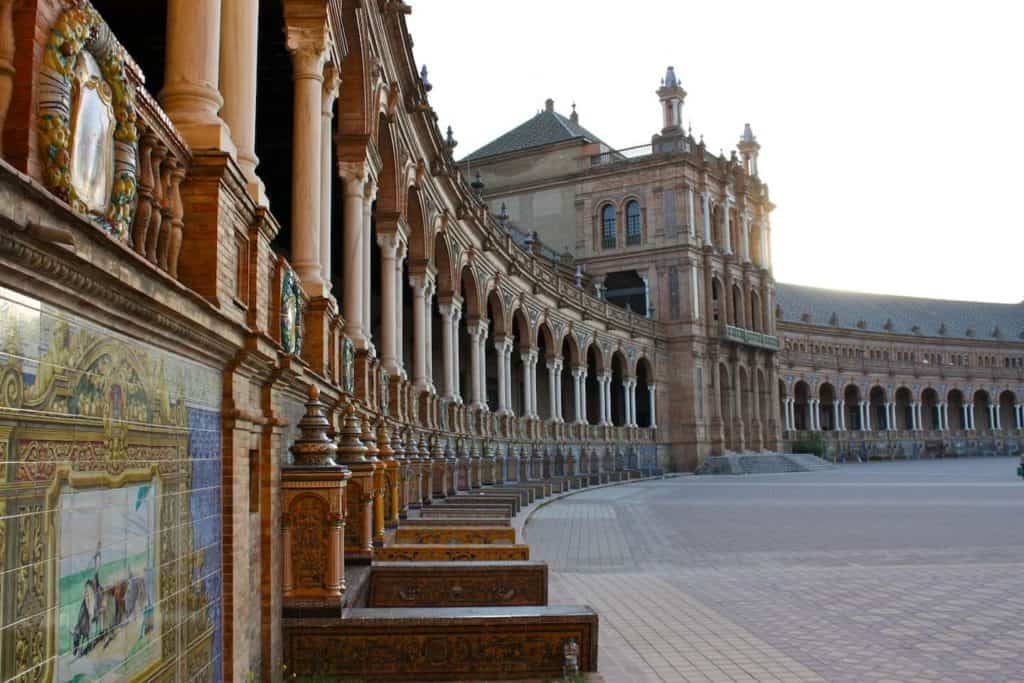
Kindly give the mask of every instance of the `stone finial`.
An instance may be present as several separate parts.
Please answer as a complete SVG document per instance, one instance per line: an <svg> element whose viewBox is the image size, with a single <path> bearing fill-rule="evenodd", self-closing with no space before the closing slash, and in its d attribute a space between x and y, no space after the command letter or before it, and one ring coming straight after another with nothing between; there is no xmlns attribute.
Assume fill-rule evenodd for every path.
<svg viewBox="0 0 1024 683"><path fill-rule="evenodd" d="M445 142L449 150L453 150L458 144L454 137L453 132L452 126L449 125L447 128Z"/></svg>
<svg viewBox="0 0 1024 683"><path fill-rule="evenodd" d="M892 331L895 327L893 322L891 318L887 318L884 324L883 323L883 328L888 331Z"/></svg>
<svg viewBox="0 0 1024 683"><path fill-rule="evenodd" d="M966 336L969 337L975 337L975 331L973 327L969 327L966 331Z"/></svg>
<svg viewBox="0 0 1024 683"><path fill-rule="evenodd" d="M804 312L806 313L802 313L800 318L802 322L806 323L810 323L812 321L812 317L810 313Z"/></svg>
<svg viewBox="0 0 1024 683"><path fill-rule="evenodd" d="M349 403L345 411L344 421L340 436L340 443L337 449L339 459L343 462L361 462L366 461L366 448L360 439L362 431L360 418L356 411L353 403Z"/></svg>
<svg viewBox="0 0 1024 683"><path fill-rule="evenodd" d="M992 331L991 336L996 339L1001 339L1003 335L1000 328L997 324Z"/></svg>
<svg viewBox="0 0 1024 683"><path fill-rule="evenodd" d="M674 66L668 66L665 76L662 81L662 85L667 88L671 88L678 87L679 84L677 76L674 70Z"/></svg>
<svg viewBox="0 0 1024 683"><path fill-rule="evenodd" d="M331 426L326 416L326 407L319 399L319 388L315 385L310 385L308 396L309 400L305 403L306 411L298 424L300 435L290 448L295 466L312 467L337 467L334 459L339 447L326 435Z"/></svg>
<svg viewBox="0 0 1024 683"><path fill-rule="evenodd" d="M745 123L743 132L742 137L742 141L746 143L752 143L756 141L756 139L752 131L751 125L749 123Z"/></svg>
<svg viewBox="0 0 1024 683"><path fill-rule="evenodd" d="M572 104L572 111L570 117L570 121L574 124L578 125L579 121L579 116L576 108L576 104L574 101Z"/></svg>
<svg viewBox="0 0 1024 683"><path fill-rule="evenodd" d="M862 319L857 321L856 327L859 329L867 329L867 322Z"/></svg>
<svg viewBox="0 0 1024 683"><path fill-rule="evenodd" d="M361 440L366 448L366 458L372 461L376 461L378 457L377 439L373 428L368 418L362 421Z"/></svg>
<svg viewBox="0 0 1024 683"><path fill-rule="evenodd" d="M478 195L482 195L483 191L485 188L485 184L482 179L479 171L476 171L474 178L470 185L473 191Z"/></svg>
<svg viewBox="0 0 1024 683"><path fill-rule="evenodd" d="M377 429L377 441L378 457L383 460L394 460L395 452L391 447L387 427L385 420L382 419L378 424Z"/></svg>
<svg viewBox="0 0 1024 683"><path fill-rule="evenodd" d="M394 458L397 460L401 460L405 459L405 450L401 434L401 429L396 426L389 444L394 454Z"/></svg>
<svg viewBox="0 0 1024 683"><path fill-rule="evenodd" d="M554 112L554 101L551 97L545 100L545 112L549 113Z"/></svg>
<svg viewBox="0 0 1024 683"><path fill-rule="evenodd" d="M425 64L421 67L420 76L421 81L424 91L429 93L432 89L432 85L429 80L428 75L428 70Z"/></svg>
<svg viewBox="0 0 1024 683"><path fill-rule="evenodd" d="M914 334L919 334L921 333L921 329L919 325L913 325L911 328L911 332Z"/></svg>
<svg viewBox="0 0 1024 683"><path fill-rule="evenodd" d="M829 324L833 326L839 326L839 318L836 312L832 312L832 313L829 319Z"/></svg>
<svg viewBox="0 0 1024 683"><path fill-rule="evenodd" d="M943 321L939 326L938 330L938 334L945 336L948 332L948 330L947 326Z"/></svg>

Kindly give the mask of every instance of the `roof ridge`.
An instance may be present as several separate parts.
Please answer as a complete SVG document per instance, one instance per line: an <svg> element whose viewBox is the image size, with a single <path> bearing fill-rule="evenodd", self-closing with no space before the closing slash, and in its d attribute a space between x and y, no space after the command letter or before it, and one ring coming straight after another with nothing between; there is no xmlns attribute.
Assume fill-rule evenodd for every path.
<svg viewBox="0 0 1024 683"><path fill-rule="evenodd" d="M1024 301L1018 302L997 302L972 299L954 299L898 294L893 294L834 288L796 283L776 282L777 286L809 289L823 292L857 296L864 296L891 299L900 299L943 303L966 304L979 304L1001 306L1024 306Z"/></svg>

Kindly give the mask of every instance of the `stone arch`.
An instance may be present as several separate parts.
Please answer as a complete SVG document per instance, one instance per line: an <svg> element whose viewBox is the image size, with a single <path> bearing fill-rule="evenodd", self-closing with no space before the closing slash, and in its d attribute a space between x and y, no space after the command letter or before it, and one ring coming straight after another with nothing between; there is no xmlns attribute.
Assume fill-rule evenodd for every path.
<svg viewBox="0 0 1024 683"><path fill-rule="evenodd" d="M868 408L870 415L869 425L872 431L883 431L887 429L889 424L888 415L887 411L888 395L887 391L881 386L876 384L868 391Z"/></svg>
<svg viewBox="0 0 1024 683"><path fill-rule="evenodd" d="M849 430L861 430L865 427L862 423L861 416L860 404L862 400L860 387L855 383L850 383L845 386L842 394L846 412L845 417L846 428Z"/></svg>
<svg viewBox="0 0 1024 683"><path fill-rule="evenodd" d="M576 335L571 332L563 335L561 345L561 352L565 367L570 368L576 367L580 365L582 361L580 346Z"/></svg>
<svg viewBox="0 0 1024 683"><path fill-rule="evenodd" d="M974 426L976 430L992 430L993 426L990 417L989 406L991 402L991 398L989 392L984 389L979 389L975 391L973 398Z"/></svg>
<svg viewBox="0 0 1024 683"><path fill-rule="evenodd" d="M376 119L372 116L374 99L367 66L372 60L368 40L364 40L363 28L357 12L358 3L345 3L343 7L343 24L348 51L341 63L341 84L338 101L344 102L346 106L338 108L338 132L345 136L365 136L371 134Z"/></svg>
<svg viewBox="0 0 1024 683"><path fill-rule="evenodd" d="M432 261L436 272L436 289L438 297L449 297L455 293L455 281L453 266L453 261L446 233L440 231L434 239L433 257Z"/></svg>
<svg viewBox="0 0 1024 683"><path fill-rule="evenodd" d="M810 429L810 400L813 395L809 384L803 380L799 380L794 384L793 393L793 422L796 431L802 431Z"/></svg>
<svg viewBox="0 0 1024 683"><path fill-rule="evenodd" d="M459 275L460 294L463 299L463 317L470 320L488 317L483 307L484 303L481 294L481 288L474 269L468 264L464 264Z"/></svg>
<svg viewBox="0 0 1024 683"><path fill-rule="evenodd" d="M739 327L746 327L744 316L744 299L742 289L735 282L732 287L730 305L730 323Z"/></svg>
<svg viewBox="0 0 1024 683"><path fill-rule="evenodd" d="M1011 430L1016 429L1015 409L1016 399L1014 392L1007 389L1002 391L998 395L999 427L1003 430Z"/></svg>
<svg viewBox="0 0 1024 683"><path fill-rule="evenodd" d="M399 189L402 185L400 179L403 174L399 165L393 128L383 115L379 115L379 122L376 141L378 154L381 161L381 167L378 175L377 200L378 211L385 213L400 213L404 205L399 195Z"/></svg>
<svg viewBox="0 0 1024 683"><path fill-rule="evenodd" d="M759 295L755 289L751 288L749 292L749 306L750 326L752 330L759 332L765 332L765 327L762 315L762 308Z"/></svg>
<svg viewBox="0 0 1024 683"><path fill-rule="evenodd" d="M823 382L818 388L818 421L822 431L832 431L836 430L837 426L835 418L834 406L837 399L835 387L831 382Z"/></svg>
<svg viewBox="0 0 1024 683"><path fill-rule="evenodd" d="M963 407L965 403L965 394L960 388L953 388L948 391L946 399L947 405L948 425L950 430L964 430L966 427L963 414Z"/></svg>
<svg viewBox="0 0 1024 683"><path fill-rule="evenodd" d="M649 387L653 385L655 380L651 363L645 355L641 354L636 361L635 375L637 383L636 394L636 422L639 427L649 427L654 423L653 409Z"/></svg>
<svg viewBox="0 0 1024 683"><path fill-rule="evenodd" d="M909 388L905 386L899 386L894 393L895 413L895 422L893 426L897 429L905 431L912 429L915 421L912 414L913 410L912 404L914 403L913 394Z"/></svg>
<svg viewBox="0 0 1024 683"><path fill-rule="evenodd" d="M426 264L428 260L428 237L426 227L429 223L427 215L418 188L410 187L407 194L408 198L406 209L406 216L409 229L408 244L408 260L411 265L417 266Z"/></svg>
<svg viewBox="0 0 1024 683"><path fill-rule="evenodd" d="M535 341L537 352L535 379L536 411L542 419L549 420L556 418L555 409L552 400L552 383L553 370L548 367L549 363L560 357L560 348L556 346L555 337L546 319L537 326Z"/></svg>
<svg viewBox="0 0 1024 683"><path fill-rule="evenodd" d="M921 393L921 413L922 429L927 430L938 430L940 422L938 412L940 403L938 391L934 388L928 385Z"/></svg>
<svg viewBox="0 0 1024 683"><path fill-rule="evenodd" d="M626 396L624 384L630 373L629 365L626 360L626 354L620 349L615 349L611 354L611 423L617 427L621 427L626 424Z"/></svg>
<svg viewBox="0 0 1024 683"><path fill-rule="evenodd" d="M600 408L601 404L600 393L601 389L597 378L605 372L605 363L602 352L594 340L586 345L585 357L587 370L585 382L584 399L588 424L596 425L601 423Z"/></svg>

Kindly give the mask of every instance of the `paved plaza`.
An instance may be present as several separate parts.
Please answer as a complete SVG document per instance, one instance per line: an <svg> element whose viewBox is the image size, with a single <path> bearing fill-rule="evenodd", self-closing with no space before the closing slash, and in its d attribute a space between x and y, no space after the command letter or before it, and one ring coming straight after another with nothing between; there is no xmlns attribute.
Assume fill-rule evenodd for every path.
<svg viewBox="0 0 1024 683"><path fill-rule="evenodd" d="M600 670L605 681L1024 681L1024 483L1015 476L1016 461L1007 457L849 465L818 473L732 477L683 477L581 492L539 509L525 529L534 557L551 563L551 604L589 604L601 613Z"/></svg>

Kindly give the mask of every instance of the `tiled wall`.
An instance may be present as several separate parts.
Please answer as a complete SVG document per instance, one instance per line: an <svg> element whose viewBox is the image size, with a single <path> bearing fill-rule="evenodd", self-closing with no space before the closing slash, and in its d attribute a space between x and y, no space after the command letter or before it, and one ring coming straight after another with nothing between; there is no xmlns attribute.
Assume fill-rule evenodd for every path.
<svg viewBox="0 0 1024 683"><path fill-rule="evenodd" d="M71 682L137 680L219 680L221 676L221 498L220 372L87 322L68 311L0 287L0 553L4 569L0 583L0 680Z"/></svg>

